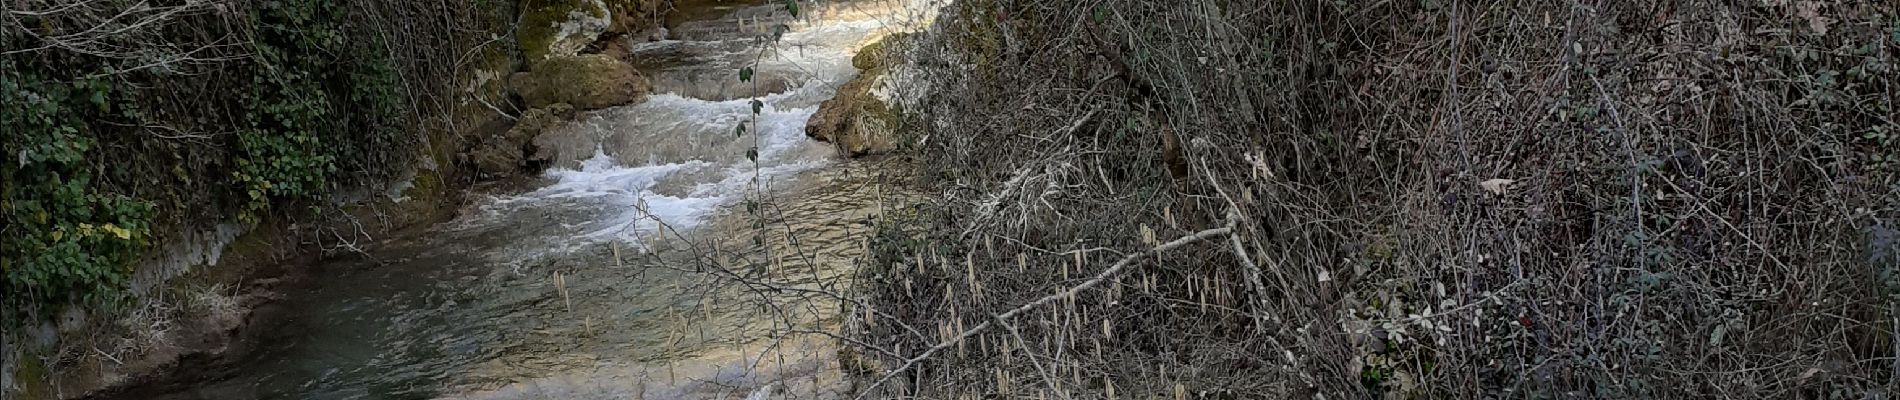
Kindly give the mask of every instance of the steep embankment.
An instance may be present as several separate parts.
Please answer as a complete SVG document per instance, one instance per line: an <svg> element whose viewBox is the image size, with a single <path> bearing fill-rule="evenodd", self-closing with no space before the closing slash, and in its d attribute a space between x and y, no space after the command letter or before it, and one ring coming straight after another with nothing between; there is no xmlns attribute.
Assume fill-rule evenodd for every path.
<svg viewBox="0 0 1900 400"><path fill-rule="evenodd" d="M1895 142L1900 16L1885 2L1722 1L1459 2L1206 1L1202 2L972 0L957 3L907 52L930 96L912 105L921 183L933 194L915 213L885 215L867 276L870 310L856 328L873 359L871 380L926 397L1063 397L1386 398L1560 397L1637 398L1879 396L1894 389L1896 224L1900 222L1900 142Z"/></svg>
<svg viewBox="0 0 1900 400"><path fill-rule="evenodd" d="M0 393L28 398L69 398L147 378L183 363L215 363L247 349L240 337L252 308L278 298L281 287L293 284L302 265L332 255L357 254L404 229L450 217L470 183L534 169L532 139L572 112L639 101L644 92L627 59L598 55L649 28L671 3L663 0L480 0L441 3L298 0L232 4L197 2L170 5L28 1L0 5L0 124L5 126L0 202L0 325ZM600 82L584 92L544 82Z"/></svg>

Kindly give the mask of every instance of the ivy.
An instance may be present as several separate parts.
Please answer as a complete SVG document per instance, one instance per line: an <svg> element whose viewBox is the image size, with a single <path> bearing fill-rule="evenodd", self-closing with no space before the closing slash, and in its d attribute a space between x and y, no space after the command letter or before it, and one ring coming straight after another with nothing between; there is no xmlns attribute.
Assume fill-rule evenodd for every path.
<svg viewBox="0 0 1900 400"><path fill-rule="evenodd" d="M239 216L244 222L255 222L275 199L306 199L325 193L337 168L337 143L325 143L325 133L344 129L333 122L332 113L335 108L322 82L332 79L335 56L345 43L341 4L307 0L265 2L256 12L261 25L256 46L257 63L250 92L246 94L245 127L238 133L238 149L233 176L243 202Z"/></svg>
<svg viewBox="0 0 1900 400"><path fill-rule="evenodd" d="M381 38L360 27L344 3L318 0L276 0L247 3L248 60L228 64L231 79L213 84L233 88L230 100L201 102L212 107L186 116L146 112L147 107L177 94L148 91L150 80L167 79L164 71L115 72L113 61L51 51L33 56L0 56L0 146L0 266L0 311L7 324L21 322L14 317L46 317L54 307L99 305L122 298L134 265L154 241L154 224L191 223L175 219L204 215L179 199L221 199L215 210L232 213L243 222L256 223L267 211L317 199L354 178L384 178L414 152L403 143L418 143L403 119L409 107L398 64ZM207 134L188 141L151 136L140 127L176 127L197 125L232 134ZM169 191L208 189L190 184L216 180L212 193L182 197ZM0 43L27 45L24 39L0 35Z"/></svg>
<svg viewBox="0 0 1900 400"><path fill-rule="evenodd" d="M353 46L348 80L351 84L348 100L352 110L352 127L359 132L346 140L339 161L348 165L388 165L402 162L392 156L406 154L402 139L404 135L404 114L406 102L401 93L402 82L396 66L385 49L383 37L372 38L367 45Z"/></svg>
<svg viewBox="0 0 1900 400"><path fill-rule="evenodd" d="M86 155L93 149L90 121L114 108L113 88L104 81L87 80L71 83L52 81L22 71L7 61L0 61L0 114L0 126L9 126L10 133L0 140L12 160L0 164L6 184L0 187L0 220L4 221L0 241L0 289L6 294L3 306L15 310L45 311L52 304L103 302L114 297L125 285L132 266L147 244L154 204L102 190L94 180Z"/></svg>

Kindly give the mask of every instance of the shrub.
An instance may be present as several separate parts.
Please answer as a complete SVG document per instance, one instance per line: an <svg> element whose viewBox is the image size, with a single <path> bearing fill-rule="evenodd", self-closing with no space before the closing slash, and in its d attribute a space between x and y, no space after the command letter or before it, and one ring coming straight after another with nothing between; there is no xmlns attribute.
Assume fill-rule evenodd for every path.
<svg viewBox="0 0 1900 400"><path fill-rule="evenodd" d="M154 204L101 190L92 183L94 164L87 157L94 144L88 120L112 111L116 101L111 87L98 79L69 83L49 81L0 60L0 113L0 124L10 131L3 139L8 161L0 164L0 176L6 184L0 191L0 213L5 239L0 241L0 289L6 296L0 307L44 313L46 306L76 302L92 303L112 298L124 284L129 270L147 242Z"/></svg>
<svg viewBox="0 0 1900 400"><path fill-rule="evenodd" d="M61 305L97 305L120 297L134 264L150 244L167 240L153 235L235 218L256 223L274 211L280 216L303 218L291 213L346 184L373 184L410 165L420 133L406 116L411 109L402 70L452 67L451 61L407 62L391 57L389 16L450 4L373 3L384 8L366 9L363 3L308 0L248 2L233 15L204 3L22 10L24 17L0 20L0 43L25 52L0 55L0 126L4 126L4 177L0 253L6 309L40 311ZM434 24L413 33L443 33L451 29L436 14L418 13ZM88 30L116 17L132 26L106 33ZM96 35L50 43L48 34ZM413 50L425 44L392 43ZM437 56L460 55L444 48ZM426 39L456 39L445 34Z"/></svg>
<svg viewBox="0 0 1900 400"><path fill-rule="evenodd" d="M1153 258L1102 287L1016 317L1017 332L992 329L917 364L909 380L922 397L1031 397L1034 391L1119 392L1134 397L1190 393L1247 398L1697 398L1855 398L1893 389L1894 302L1877 237L1900 216L1900 174L1892 165L1896 82L1893 10L1864 2L1731 2L1672 0L1572 3L1502 2L1095 2L998 0L952 4L913 55L932 94L908 110L927 119L917 167L933 197L919 221L873 245L888 279L868 286L869 302L895 315L862 341L912 358L961 331L1100 272L1110 261L1164 239L1231 225L1234 240L1186 247ZM889 327L899 323L935 333L920 335Z"/></svg>

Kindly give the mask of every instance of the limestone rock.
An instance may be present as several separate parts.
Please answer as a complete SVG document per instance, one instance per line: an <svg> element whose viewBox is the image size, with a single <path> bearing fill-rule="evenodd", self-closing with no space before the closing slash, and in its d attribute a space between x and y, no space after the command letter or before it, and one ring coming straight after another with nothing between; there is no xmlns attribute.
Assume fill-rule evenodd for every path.
<svg viewBox="0 0 1900 400"><path fill-rule="evenodd" d="M570 104L577 109L596 109L633 103L642 100L651 88L647 80L630 64L606 55L593 54L589 55L553 57L536 64L532 71L515 73L510 79L510 86L529 108L539 108L558 103Z"/></svg>
<svg viewBox="0 0 1900 400"><path fill-rule="evenodd" d="M609 27L610 32L625 34L639 33L655 25L667 11L673 7L673 0L605 0L604 2L611 14L613 20Z"/></svg>
<svg viewBox="0 0 1900 400"><path fill-rule="evenodd" d="M612 20L608 5L602 0L527 0L522 3L521 21L517 37L523 57L531 64L554 57L575 55L607 32Z"/></svg>
<svg viewBox="0 0 1900 400"><path fill-rule="evenodd" d="M520 171L523 151L518 148L512 148L500 143L483 143L469 154L469 160L472 161L477 170L485 176L496 177L502 177L511 176Z"/></svg>
<svg viewBox="0 0 1900 400"><path fill-rule="evenodd" d="M859 75L839 88L837 94L831 99L821 103L818 110L808 122L805 131L808 137L836 145L844 154L854 157L888 152L896 148L895 130L902 121L901 113L882 100L875 92L891 68L888 53L894 46L886 43L902 38L894 36L866 46L853 59L853 65L863 70Z"/></svg>
<svg viewBox="0 0 1900 400"><path fill-rule="evenodd" d="M535 151L532 142L545 132L553 130L571 118L575 112L572 106L562 103L556 103L546 107L532 109L524 113L515 125L502 134L488 137L469 154L470 159L483 175L499 177L510 176L522 171L529 165L529 161L541 161L528 156Z"/></svg>
<svg viewBox="0 0 1900 400"><path fill-rule="evenodd" d="M590 130L568 128L570 129L552 129L541 133L532 140L534 151L530 159L553 167L564 168L574 168L580 166L580 161L592 157L599 147L598 138Z"/></svg>
<svg viewBox="0 0 1900 400"><path fill-rule="evenodd" d="M522 115L516 125L505 134L506 140L512 143L523 144L529 143L533 138L566 122L574 116L576 110L571 105L564 103L555 103L542 108L531 109Z"/></svg>
<svg viewBox="0 0 1900 400"><path fill-rule="evenodd" d="M586 53L589 47L604 39L641 31L654 24L667 8L670 0L525 0L522 5L521 20L517 40L525 60L530 64L553 58Z"/></svg>
<svg viewBox="0 0 1900 400"><path fill-rule="evenodd" d="M808 122L806 129L807 136L820 141L832 143L846 154L853 157L886 152L894 149L893 130L899 121L899 116L881 101L868 94L868 86L855 79L841 88L837 96L822 103L819 109Z"/></svg>

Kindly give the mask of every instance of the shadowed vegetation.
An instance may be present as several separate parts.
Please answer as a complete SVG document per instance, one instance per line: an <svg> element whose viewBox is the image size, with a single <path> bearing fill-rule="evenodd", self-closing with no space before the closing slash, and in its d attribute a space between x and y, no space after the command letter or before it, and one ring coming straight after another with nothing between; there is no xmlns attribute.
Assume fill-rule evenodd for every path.
<svg viewBox="0 0 1900 400"><path fill-rule="evenodd" d="M1900 212L1895 53L1900 50L1900 14L1875 2L1775 2L1647 1L1199 2L970 0L954 4L908 53L935 94L915 105L919 186L936 194L912 215L887 217L873 245L877 260L865 294L898 321L859 321L863 340L899 354L880 363L900 377L887 384L929 397L1209 396L1228 398L1690 398L1853 398L1895 390L1895 225ZM1232 232L1154 255L1085 291L1024 313L957 343L952 339L1036 299L1084 284L1122 258L1181 236L1227 228Z"/></svg>

